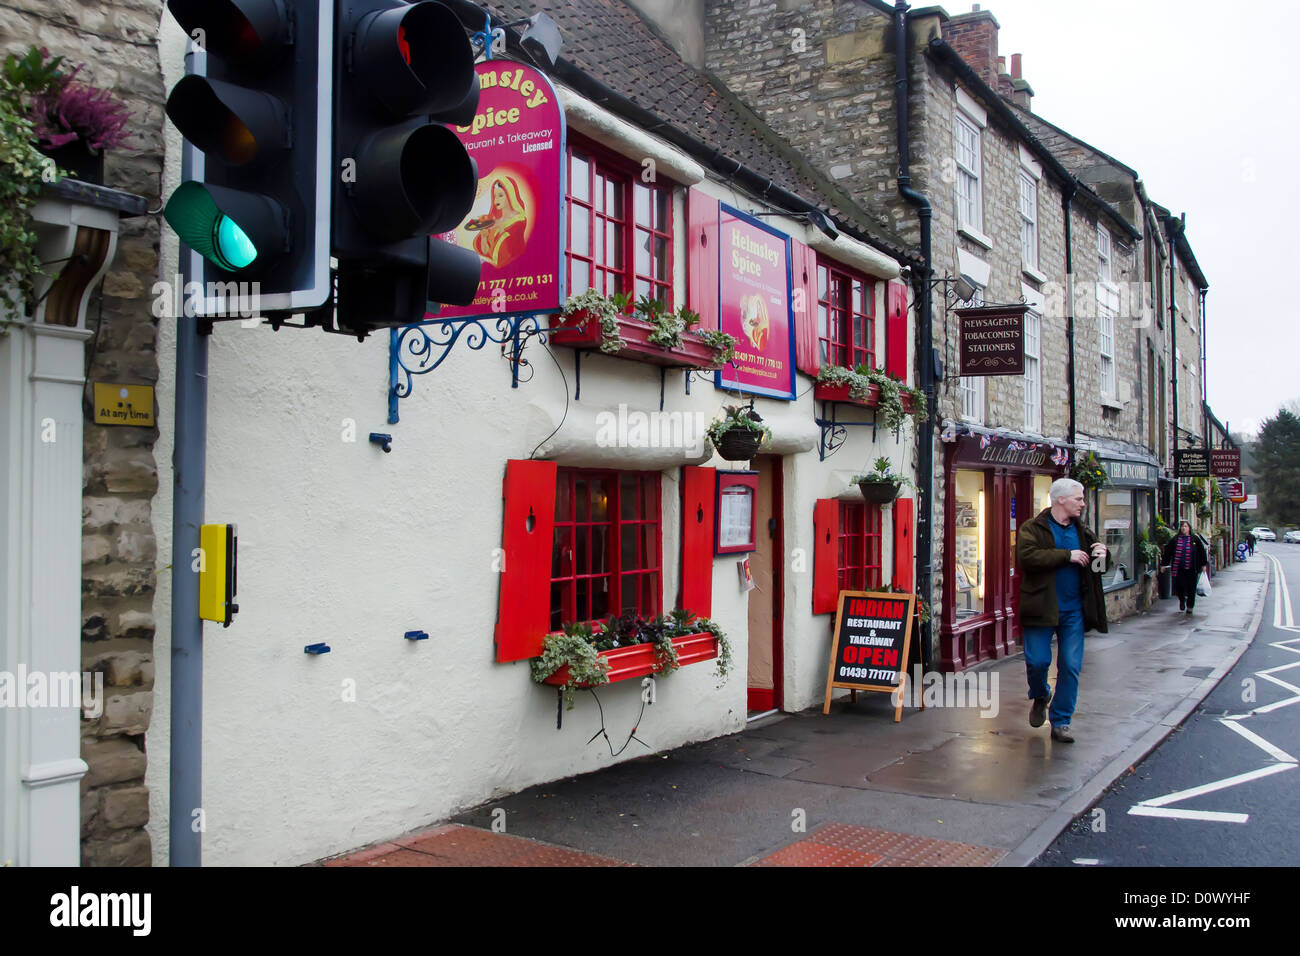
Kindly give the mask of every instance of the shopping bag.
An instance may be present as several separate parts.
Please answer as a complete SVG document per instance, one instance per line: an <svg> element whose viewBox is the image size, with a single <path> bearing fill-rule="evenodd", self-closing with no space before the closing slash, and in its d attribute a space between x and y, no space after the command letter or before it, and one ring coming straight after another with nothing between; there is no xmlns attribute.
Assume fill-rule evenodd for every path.
<svg viewBox="0 0 1300 956"><path fill-rule="evenodd" d="M1211 586L1207 572L1203 570L1200 574L1197 582L1196 591L1197 595L1202 597L1209 596L1211 592Z"/></svg>

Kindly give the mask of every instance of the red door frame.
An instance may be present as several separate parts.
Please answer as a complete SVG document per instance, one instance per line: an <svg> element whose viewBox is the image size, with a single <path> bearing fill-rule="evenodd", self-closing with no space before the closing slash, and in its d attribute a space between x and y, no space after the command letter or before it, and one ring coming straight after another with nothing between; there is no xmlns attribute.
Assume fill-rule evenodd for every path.
<svg viewBox="0 0 1300 956"><path fill-rule="evenodd" d="M783 709L784 655L784 582L785 574L783 457L774 455L761 456L759 467L766 465L771 469L772 485L771 513L776 526L771 532L763 528L756 529L756 534L771 534L772 546L772 576L773 604L772 617L772 665L773 689L747 688L747 709L752 712L760 712Z"/></svg>

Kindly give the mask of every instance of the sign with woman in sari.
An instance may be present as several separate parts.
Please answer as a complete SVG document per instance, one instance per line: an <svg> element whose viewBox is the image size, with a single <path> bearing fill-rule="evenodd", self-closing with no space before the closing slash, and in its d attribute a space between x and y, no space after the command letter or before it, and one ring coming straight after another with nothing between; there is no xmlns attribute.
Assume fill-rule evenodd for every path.
<svg viewBox="0 0 1300 956"><path fill-rule="evenodd" d="M794 338L790 307L789 237L764 223L726 205L721 205L719 236L719 328L737 339L733 361L715 374L717 387L786 400L795 399Z"/></svg>
<svg viewBox="0 0 1300 956"><path fill-rule="evenodd" d="M557 311L564 300L562 262L565 132L563 111L553 87L543 74L529 66L506 60L485 60L476 66L481 90L477 113L469 125L453 128L477 164L479 179L474 203L462 225L438 238L475 250L481 261L481 281L473 302L467 306L443 306L434 318L443 319Z"/></svg>

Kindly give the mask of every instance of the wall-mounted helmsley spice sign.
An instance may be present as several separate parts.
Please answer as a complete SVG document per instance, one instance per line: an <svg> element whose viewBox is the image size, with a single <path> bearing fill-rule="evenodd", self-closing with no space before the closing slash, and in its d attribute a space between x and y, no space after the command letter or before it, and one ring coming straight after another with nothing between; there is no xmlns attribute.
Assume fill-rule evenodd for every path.
<svg viewBox="0 0 1300 956"><path fill-rule="evenodd" d="M955 310L960 322L960 350L959 375L966 376L1023 375L1025 370L1024 333L1024 318L1029 306L1021 305L991 306Z"/></svg>

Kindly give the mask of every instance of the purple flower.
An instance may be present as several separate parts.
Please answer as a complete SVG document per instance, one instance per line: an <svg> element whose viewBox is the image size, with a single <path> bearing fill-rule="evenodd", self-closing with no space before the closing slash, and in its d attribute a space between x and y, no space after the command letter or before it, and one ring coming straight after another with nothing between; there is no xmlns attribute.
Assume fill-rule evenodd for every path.
<svg viewBox="0 0 1300 956"><path fill-rule="evenodd" d="M42 145L53 148L81 139L92 152L121 147L128 138L127 127L131 118L130 110L110 91L95 88L74 80L79 67L58 84L32 97L32 110L36 134Z"/></svg>

